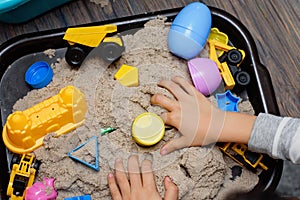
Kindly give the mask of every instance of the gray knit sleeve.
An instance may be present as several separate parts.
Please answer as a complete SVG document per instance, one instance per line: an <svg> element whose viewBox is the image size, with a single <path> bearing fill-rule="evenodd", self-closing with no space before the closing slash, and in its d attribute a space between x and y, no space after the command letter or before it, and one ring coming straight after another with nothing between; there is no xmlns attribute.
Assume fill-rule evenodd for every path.
<svg viewBox="0 0 300 200"><path fill-rule="evenodd" d="M300 164L300 118L280 117L268 114L260 113L257 118L254 125L248 144L249 150L262 153L266 153L275 158L285 159L291 160L293 163Z"/></svg>

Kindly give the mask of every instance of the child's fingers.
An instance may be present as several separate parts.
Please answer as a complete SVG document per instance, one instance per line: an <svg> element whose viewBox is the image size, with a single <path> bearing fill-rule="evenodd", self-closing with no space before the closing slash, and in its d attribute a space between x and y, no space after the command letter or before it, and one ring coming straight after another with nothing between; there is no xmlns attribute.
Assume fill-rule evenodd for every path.
<svg viewBox="0 0 300 200"><path fill-rule="evenodd" d="M111 173L109 174L108 174L107 178L109 187L111 194L113 200L122 200L122 197L116 182L115 179L114 175Z"/></svg>
<svg viewBox="0 0 300 200"><path fill-rule="evenodd" d="M128 181L127 176L124 169L123 163L121 159L117 159L115 163L115 173L116 179L118 184L123 198L129 198L130 196L130 186Z"/></svg>
<svg viewBox="0 0 300 200"><path fill-rule="evenodd" d="M178 198L178 193L179 191L177 185L173 183L170 177L165 177L164 181L164 185L166 192L165 190L164 199L167 200L177 200Z"/></svg>
<svg viewBox="0 0 300 200"><path fill-rule="evenodd" d="M130 156L129 160L128 161L128 171L130 180L130 184L132 189L138 189L142 187L142 185L140 171L139 163L138 158L137 156Z"/></svg>
<svg viewBox="0 0 300 200"><path fill-rule="evenodd" d="M196 91L197 91L193 85L189 83L186 79L182 78L183 77L175 76L177 77L173 77L172 80L173 81L178 84L190 95L194 96Z"/></svg>
<svg viewBox="0 0 300 200"><path fill-rule="evenodd" d="M171 111L178 108L179 105L177 101L172 100L169 98L163 95L159 94L156 94L152 96L150 100L151 104L156 105L158 105L164 108L169 111Z"/></svg>
<svg viewBox="0 0 300 200"><path fill-rule="evenodd" d="M179 129L179 120L180 120L178 116L179 115L174 114L174 112L164 112L166 113L162 113L160 116L165 124L172 126L178 129Z"/></svg>
<svg viewBox="0 0 300 200"><path fill-rule="evenodd" d="M163 80L158 83L158 86L163 87L172 93L173 95L177 100L181 98L182 97L186 96L187 94L181 87L181 86L177 84L173 81L169 80Z"/></svg>
<svg viewBox="0 0 300 200"><path fill-rule="evenodd" d="M161 155L165 155L170 153L176 150L181 149L188 146L185 141L183 136L181 136L181 137L173 139L165 144L161 149L160 151Z"/></svg>
<svg viewBox="0 0 300 200"><path fill-rule="evenodd" d="M156 186L153 173L152 170L152 164L150 160L143 160L142 163L141 169L142 173L143 187L146 188L154 188L156 192Z"/></svg>

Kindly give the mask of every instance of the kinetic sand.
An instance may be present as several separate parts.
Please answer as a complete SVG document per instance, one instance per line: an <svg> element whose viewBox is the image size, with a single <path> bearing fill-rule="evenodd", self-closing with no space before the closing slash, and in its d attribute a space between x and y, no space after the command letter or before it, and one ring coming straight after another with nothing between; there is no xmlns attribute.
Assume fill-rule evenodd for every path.
<svg viewBox="0 0 300 200"><path fill-rule="evenodd" d="M45 138L44 146L35 151L36 156L42 163L37 177L37 181L45 177L54 177L59 199L87 194L91 195L93 199L111 199L107 181L107 174L114 170L114 162L116 158L122 158L126 167L129 155L139 155L140 160L145 159L152 160L158 190L162 195L164 191L163 180L164 176L170 176L178 186L180 199L224 199L225 195L235 190L244 191L250 191L258 182L258 176L246 170L222 154L218 148L213 146L185 148L174 152L166 156L161 156L159 152L160 147L167 141L181 134L175 129L169 126L162 141L153 147L145 148L138 146L131 137L131 123L135 117L144 112L153 112L157 114L164 112L162 108L150 105L150 96L156 93L161 93L169 97L174 98L168 91L157 86L157 81L178 75L190 80L186 61L173 56L167 49L167 37L169 26L163 19L156 19L147 23L144 28L138 31L133 35L129 34L123 36L126 49L119 61L109 66L97 56L90 56L77 71L69 67L63 58L52 64L54 75L52 82L45 88L30 91L26 96L15 104L14 110L24 110L58 93L60 89L68 85L73 85L77 87L85 94L88 106L88 110L84 125L71 132L58 138L54 138L49 135ZM93 136L97 136L99 144L99 161L100 171L96 171L69 158L66 154ZM138 67L139 71L139 87L124 87L112 78L122 64ZM93 162L91 155L95 155L94 147L83 149L79 155ZM253 110L249 102L245 101L239 104L240 111L253 114ZM100 128L113 127L117 130L101 137ZM205 48L199 57L207 57L209 49ZM240 174L232 176L232 169L238 169ZM210 98L215 104L215 98Z"/></svg>

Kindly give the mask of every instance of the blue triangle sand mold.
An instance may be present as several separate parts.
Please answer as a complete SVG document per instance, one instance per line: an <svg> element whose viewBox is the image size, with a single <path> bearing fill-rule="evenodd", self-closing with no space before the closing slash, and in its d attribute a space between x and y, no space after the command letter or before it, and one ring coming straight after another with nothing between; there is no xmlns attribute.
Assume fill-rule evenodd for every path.
<svg viewBox="0 0 300 200"><path fill-rule="evenodd" d="M99 161L98 156L99 158L98 151L98 140L97 136L93 136L85 142L72 150L68 152L68 156L72 159L85 165L97 171L99 171L100 170L99 165ZM95 164L92 164L81 159L71 154L86 146L87 144L91 143L94 142L95 146Z"/></svg>

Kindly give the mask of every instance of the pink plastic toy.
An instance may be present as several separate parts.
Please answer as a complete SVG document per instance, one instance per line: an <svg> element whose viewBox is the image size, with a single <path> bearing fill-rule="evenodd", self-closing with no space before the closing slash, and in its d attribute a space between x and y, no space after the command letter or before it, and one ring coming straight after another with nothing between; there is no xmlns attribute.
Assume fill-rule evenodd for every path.
<svg viewBox="0 0 300 200"><path fill-rule="evenodd" d="M195 58L188 61L188 66L194 85L203 95L207 96L211 94L217 89L220 84L222 79L217 65L213 60L206 58Z"/></svg>
<svg viewBox="0 0 300 200"><path fill-rule="evenodd" d="M26 192L25 200L55 200L57 196L57 193L54 187L54 178L44 178L42 182L37 182L32 185Z"/></svg>

